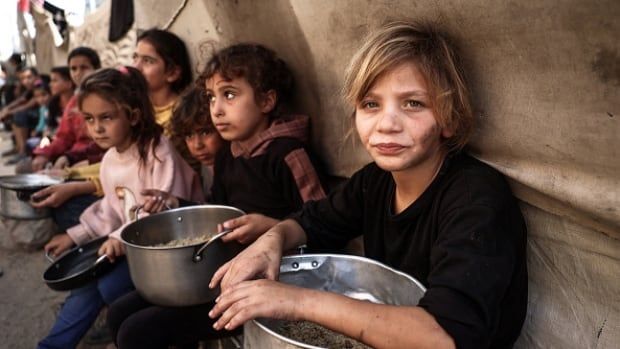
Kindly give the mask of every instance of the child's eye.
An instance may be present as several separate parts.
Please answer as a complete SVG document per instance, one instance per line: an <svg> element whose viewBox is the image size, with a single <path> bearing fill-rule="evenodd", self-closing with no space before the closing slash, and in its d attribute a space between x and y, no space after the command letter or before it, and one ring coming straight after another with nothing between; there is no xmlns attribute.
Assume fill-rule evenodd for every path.
<svg viewBox="0 0 620 349"><path fill-rule="evenodd" d="M377 102L373 101L362 101L361 105L362 109L373 109L378 107L379 106Z"/></svg>
<svg viewBox="0 0 620 349"><path fill-rule="evenodd" d="M215 96L213 94L207 93L206 96L206 100L211 104L215 102Z"/></svg>
<svg viewBox="0 0 620 349"><path fill-rule="evenodd" d="M227 91L224 94L225 98L228 100L234 99L235 95L233 92Z"/></svg>
<svg viewBox="0 0 620 349"><path fill-rule="evenodd" d="M92 123L94 119L93 117L89 116L85 116L84 118L85 122L90 123Z"/></svg>
<svg viewBox="0 0 620 349"><path fill-rule="evenodd" d="M415 100L408 100L405 102L405 106L409 108L422 108L426 106L421 102L416 100Z"/></svg>

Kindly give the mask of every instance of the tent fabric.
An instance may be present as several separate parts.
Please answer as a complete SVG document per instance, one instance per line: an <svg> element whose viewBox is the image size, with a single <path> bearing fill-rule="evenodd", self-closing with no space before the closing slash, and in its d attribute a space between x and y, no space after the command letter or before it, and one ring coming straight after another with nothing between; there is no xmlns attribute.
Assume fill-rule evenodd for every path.
<svg viewBox="0 0 620 349"><path fill-rule="evenodd" d="M528 0L518 2L466 1L423 1L365 2L362 7L357 0L321 0L210 1L189 1L170 29L186 41L198 69L210 51L202 48L219 48L234 42L247 41L266 44L281 55L296 74L298 110L312 116L314 148L323 157L331 175L348 176L370 159L354 137L349 137L351 109L339 97L344 69L365 34L389 18L409 18L439 21L461 43L471 84L478 125L468 150L506 175L522 205L529 231L528 253L530 290L527 320L516 348L615 348L620 341L620 125L620 42L616 39L620 28L620 2L612 0L593 2L567 0L561 4ZM137 28L144 29L166 22L180 1L157 1L135 0ZM108 27L104 19L88 21L93 33L77 35L77 42L103 46L100 33Z"/></svg>
<svg viewBox="0 0 620 349"><path fill-rule="evenodd" d="M119 65L131 65L137 36L135 25L120 39L112 43L105 39L108 37L111 14L111 0L106 0L97 10L87 16L81 26L76 28L71 28L71 48L79 46L87 46L93 48L99 53L103 67L113 67Z"/></svg>

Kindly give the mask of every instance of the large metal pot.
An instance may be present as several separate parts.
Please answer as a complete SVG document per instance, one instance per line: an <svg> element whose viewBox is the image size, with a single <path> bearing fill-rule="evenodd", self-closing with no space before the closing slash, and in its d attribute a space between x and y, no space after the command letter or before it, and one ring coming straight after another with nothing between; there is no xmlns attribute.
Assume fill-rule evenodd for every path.
<svg viewBox="0 0 620 349"><path fill-rule="evenodd" d="M40 174L20 174L22 175L6 176L0 177L0 215L8 218L19 219L40 219L48 217L50 213L49 209L45 208L35 208L30 205L30 198L33 193L49 186L61 183L63 179Z"/></svg>
<svg viewBox="0 0 620 349"><path fill-rule="evenodd" d="M285 283L302 287L339 293L353 298L372 302L393 305L416 306L425 292L424 286L412 277L375 261L362 257L343 255L333 255L317 254L315 255L299 255L283 257L281 264L279 280ZM261 348L310 348L319 349L321 348L292 340L273 331L280 327L281 321L273 319L258 319L244 323L244 349Z"/></svg>
<svg viewBox="0 0 620 349"><path fill-rule="evenodd" d="M208 245L203 243L174 247L156 247L155 245L168 243L173 240L196 237L209 233L217 233L217 225L227 220L241 216L244 212L233 207L212 205L202 205L170 210L140 219L126 226L121 233L121 238L125 245L131 277L138 292L147 300L155 304L165 306L186 306L206 303L216 298L220 289L210 289L208 285L212 276L219 267L239 253L244 247L236 242L223 243L219 238L210 240Z"/></svg>

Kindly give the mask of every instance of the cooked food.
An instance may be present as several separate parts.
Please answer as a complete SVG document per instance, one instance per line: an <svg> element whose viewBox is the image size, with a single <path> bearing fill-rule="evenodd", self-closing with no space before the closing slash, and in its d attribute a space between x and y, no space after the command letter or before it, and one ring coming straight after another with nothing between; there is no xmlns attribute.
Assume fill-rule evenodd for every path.
<svg viewBox="0 0 620 349"><path fill-rule="evenodd" d="M324 348L347 349L366 349L370 347L346 336L335 332L312 322L306 321L283 321L281 325L276 331L278 333L290 339L303 343Z"/></svg>
<svg viewBox="0 0 620 349"><path fill-rule="evenodd" d="M214 234L207 233L202 235L172 240L168 242L154 245L154 247L181 247L199 244L203 243L209 240Z"/></svg>

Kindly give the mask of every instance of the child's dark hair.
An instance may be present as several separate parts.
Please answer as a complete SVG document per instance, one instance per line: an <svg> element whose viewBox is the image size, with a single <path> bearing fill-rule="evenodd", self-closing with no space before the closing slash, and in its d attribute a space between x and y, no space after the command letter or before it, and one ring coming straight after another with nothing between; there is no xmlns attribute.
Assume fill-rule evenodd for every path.
<svg viewBox="0 0 620 349"><path fill-rule="evenodd" d="M192 82L192 74L189 55L185 43L176 35L168 31L153 28L142 33L137 40L139 42L144 40L153 46L158 55L164 60L166 69L170 69L176 66L180 69L180 73L179 78L172 83L170 87L176 93L180 93Z"/></svg>
<svg viewBox="0 0 620 349"><path fill-rule="evenodd" d="M38 70L35 67L31 66L25 66L27 67L22 67L16 71L18 72L16 73L20 73L24 72L29 71L35 76L38 76L39 74Z"/></svg>
<svg viewBox="0 0 620 349"><path fill-rule="evenodd" d="M147 83L140 71L132 67L121 66L117 69L110 68L98 70L84 79L80 86L78 94L78 106L82 110L82 103L87 95L96 94L102 98L117 105L120 110L124 110L129 118L135 112L139 113L138 123L131 128L131 140L136 143L142 164L146 162L149 145L154 150L158 144L164 128L155 122L154 110L148 95Z"/></svg>
<svg viewBox="0 0 620 349"><path fill-rule="evenodd" d="M290 104L294 91L294 79L292 74L285 62L277 56L275 52L270 49L258 44L243 43L228 47L219 51L207 62L204 70L197 82L199 89L205 90L205 82L216 74L221 75L224 79L245 78L253 88L255 100L259 101L263 99L264 94L272 90L276 92L276 103L270 115L273 118L281 117L286 107Z"/></svg>
<svg viewBox="0 0 620 349"><path fill-rule="evenodd" d="M196 87L190 88L182 95L173 112L171 123L173 134L178 137L185 137L190 135L197 130L208 132L216 132L215 128L210 117L208 102L203 92Z"/></svg>
<svg viewBox="0 0 620 349"><path fill-rule="evenodd" d="M60 75L64 80L69 81L73 84L73 82L71 78L70 71L69 67L65 66L57 66L52 68L51 67L50 74L53 73Z"/></svg>
<svg viewBox="0 0 620 349"><path fill-rule="evenodd" d="M48 94L51 94L49 83L48 83L41 79L40 79L36 81L33 86L33 91L40 90L44 91Z"/></svg>
<svg viewBox="0 0 620 349"><path fill-rule="evenodd" d="M73 58L77 56L83 56L88 59L95 70L101 68L101 62L99 56L96 51L88 47L82 47L78 47L72 50L71 51L68 56L67 61L68 62Z"/></svg>

